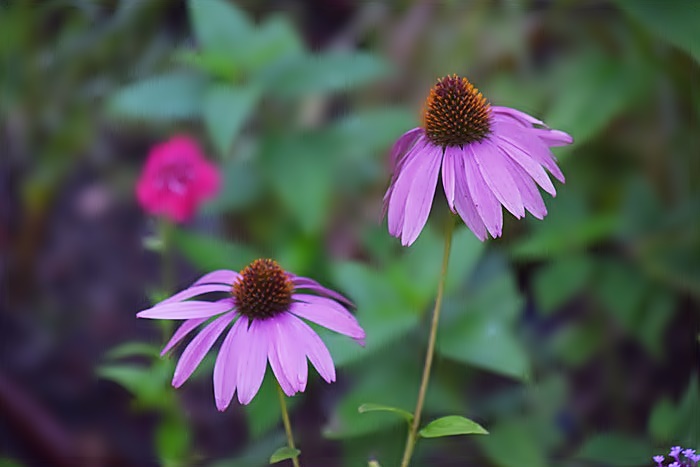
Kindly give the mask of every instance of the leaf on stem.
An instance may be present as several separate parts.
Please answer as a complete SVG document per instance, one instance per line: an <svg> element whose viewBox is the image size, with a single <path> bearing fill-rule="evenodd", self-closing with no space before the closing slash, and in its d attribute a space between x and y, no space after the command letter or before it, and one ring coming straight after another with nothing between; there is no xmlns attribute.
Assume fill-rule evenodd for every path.
<svg viewBox="0 0 700 467"><path fill-rule="evenodd" d="M410 425L413 421L413 414L407 411L402 409L384 405L380 404L370 403L365 403L358 407L358 412L362 413L378 411L386 411L395 413L403 417Z"/></svg>
<svg viewBox="0 0 700 467"><path fill-rule="evenodd" d="M419 435L425 438L431 438L458 435L475 434L489 434L486 430L477 423L464 417L453 415L439 418L433 421L419 431Z"/></svg>
<svg viewBox="0 0 700 467"><path fill-rule="evenodd" d="M292 448L285 446L276 450L271 456L268 463L272 464L286 460L295 458L299 456L301 451L298 449Z"/></svg>

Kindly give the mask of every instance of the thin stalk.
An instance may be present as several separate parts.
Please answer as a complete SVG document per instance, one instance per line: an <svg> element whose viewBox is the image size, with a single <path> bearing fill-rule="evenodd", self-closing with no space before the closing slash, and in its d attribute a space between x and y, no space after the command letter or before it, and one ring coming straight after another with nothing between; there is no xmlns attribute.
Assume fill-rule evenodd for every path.
<svg viewBox="0 0 700 467"><path fill-rule="evenodd" d="M288 447L291 449L296 449L287 408L286 403L286 397L281 388L277 383L277 389L282 415L283 422L286 434ZM292 457L293 467L300 467L298 457Z"/></svg>
<svg viewBox="0 0 700 467"><path fill-rule="evenodd" d="M445 282L448 266L454 227L454 218L451 214L445 229L444 246L442 265L438 286L435 304L433 311L428 345L418 397L413 415L413 419L407 437L406 444L401 464L401 467L408 467L410 463L417 440L418 432L420 425L422 411L429 381L441 309Z"/></svg>

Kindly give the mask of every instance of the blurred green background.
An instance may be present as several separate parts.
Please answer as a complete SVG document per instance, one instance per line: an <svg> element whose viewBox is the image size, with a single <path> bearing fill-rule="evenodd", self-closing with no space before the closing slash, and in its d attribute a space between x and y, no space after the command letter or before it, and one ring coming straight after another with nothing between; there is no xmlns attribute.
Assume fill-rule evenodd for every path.
<svg viewBox="0 0 700 467"><path fill-rule="evenodd" d="M375 458L385 467L397 465L406 427L393 413L358 413L357 406L370 401L411 409L415 403L442 248L438 223L430 223L413 247L403 249L381 222L381 199L389 181L388 148L403 132L419 124L422 104L436 78L453 72L468 77L492 103L521 109L574 136L573 146L554 149L568 180L547 203L550 213L543 221L506 219L503 238L482 244L461 224L453 244L445 307L424 420L451 414L467 415L489 429L490 435L420 441L415 466L642 466L674 444L700 449L699 328L700 324L700 3L692 0L479 1L223 0L2 0L0 10L0 466L261 466L284 440L270 374L251 406L215 411L209 360L180 391L169 387L174 361L158 357L164 334L156 323L136 320L135 313L161 294L160 253L149 248L156 225L136 205L133 186L150 146L179 132L194 135L221 169L225 180L220 195L174 234L173 276L179 289L213 268L239 269L258 256L275 257L285 269L316 279L352 297L368 340L364 350L338 335L324 334L339 369L338 382L329 386L316 377L292 401L292 421L305 466L360 466Z"/></svg>

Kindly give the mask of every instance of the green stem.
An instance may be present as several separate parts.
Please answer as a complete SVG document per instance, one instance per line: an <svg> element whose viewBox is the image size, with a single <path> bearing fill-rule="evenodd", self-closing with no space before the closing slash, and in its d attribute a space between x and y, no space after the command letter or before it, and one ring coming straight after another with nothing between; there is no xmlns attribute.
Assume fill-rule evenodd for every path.
<svg viewBox="0 0 700 467"><path fill-rule="evenodd" d="M401 467L407 467L409 466L417 439L421 416L428 385L432 363L443 296L445 281L447 274L448 265L454 227L454 218L451 214L445 229L444 247L441 272L439 280L435 305L433 311L432 319L427 351L422 376L418 397L413 415L413 419L407 437L406 444L401 464Z"/></svg>
<svg viewBox="0 0 700 467"><path fill-rule="evenodd" d="M277 384L277 389L282 415L283 422L286 434L288 447L291 449L296 449L294 441L289 417L287 409L285 395L282 390L279 384ZM293 457L292 460L294 467L300 467L298 457Z"/></svg>

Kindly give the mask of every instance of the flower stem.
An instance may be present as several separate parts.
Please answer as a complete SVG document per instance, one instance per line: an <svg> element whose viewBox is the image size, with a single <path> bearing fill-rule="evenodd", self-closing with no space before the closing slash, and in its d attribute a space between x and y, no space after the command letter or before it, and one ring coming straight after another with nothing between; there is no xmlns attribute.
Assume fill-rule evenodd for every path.
<svg viewBox="0 0 700 467"><path fill-rule="evenodd" d="M277 389L282 415L283 422L286 434L288 447L291 449L296 449L294 441L289 417L287 409L285 395L282 390L281 386L277 384ZM300 467L298 457L292 457L293 467Z"/></svg>
<svg viewBox="0 0 700 467"><path fill-rule="evenodd" d="M450 215L448 222L445 229L444 246L442 265L438 286L435 304L433 311L428 345L418 397L413 415L413 420L410 427L402 460L401 467L408 467L410 463L414 448L417 441L417 437L420 424L420 420L429 381L436 340L439 319L442 303L445 280L446 279L454 227L454 216Z"/></svg>

